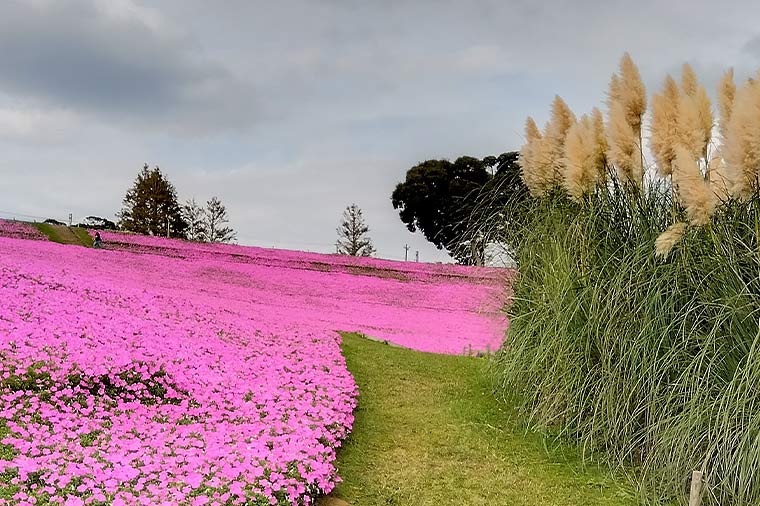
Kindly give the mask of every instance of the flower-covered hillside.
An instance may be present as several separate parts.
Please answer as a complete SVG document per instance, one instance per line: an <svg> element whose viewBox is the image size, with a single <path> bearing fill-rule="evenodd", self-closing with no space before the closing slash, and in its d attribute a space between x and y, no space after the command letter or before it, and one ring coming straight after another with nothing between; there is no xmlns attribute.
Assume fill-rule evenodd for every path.
<svg viewBox="0 0 760 506"><path fill-rule="evenodd" d="M340 353L337 334L271 320L263 313L252 311L245 298L220 300L209 294L227 281L192 275L183 264L157 256L144 263L144 257L31 241L0 239L0 401L3 454L11 460L0 461L0 472L9 486L0 491L0 497L11 497L4 504L62 503L67 504L243 504L308 504L311 497L331 490L335 482L334 451L352 425L356 388ZM171 289L156 280L176 270L174 282L182 282Z"/></svg>
<svg viewBox="0 0 760 506"><path fill-rule="evenodd" d="M47 237L38 230L32 225L28 223L16 221L0 219L0 237L6 237L22 239L47 240Z"/></svg>
<svg viewBox="0 0 760 506"><path fill-rule="evenodd" d="M350 330L424 350L454 353L498 347L506 322L497 316L500 273L447 267L392 263L388 266L379 261L353 263L341 257L175 242L125 252L110 234L103 234L108 250L71 247L48 242L0 238L0 504L122 505L127 504L310 504L313 497L330 491L338 479L334 465L335 451L351 427L357 391L340 352L338 330Z"/></svg>
<svg viewBox="0 0 760 506"><path fill-rule="evenodd" d="M177 260L188 271L166 270L153 281L173 288L186 274L211 281L205 292L216 298L237 298L244 295L253 308L279 322L294 321L327 329L361 332L371 337L422 351L456 354L499 349L507 323L502 311L510 270L395 261L221 244L206 244L120 233L101 232L106 249L141 253L147 268L156 262L146 260L156 255ZM222 278L225 283L211 283Z"/></svg>

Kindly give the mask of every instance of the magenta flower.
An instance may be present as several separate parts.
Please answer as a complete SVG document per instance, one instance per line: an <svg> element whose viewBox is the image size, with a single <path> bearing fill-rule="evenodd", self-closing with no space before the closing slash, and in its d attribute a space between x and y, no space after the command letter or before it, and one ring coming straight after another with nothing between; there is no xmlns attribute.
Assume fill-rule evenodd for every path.
<svg viewBox="0 0 760 506"><path fill-rule="evenodd" d="M0 237L0 402L6 433L1 442L12 449L13 460L0 462L0 472L12 472L19 491L13 504L34 503L39 499L65 505L99 504L132 505L312 504L312 497L330 492L339 480L334 464L337 449L350 430L358 391L341 355L339 330L354 331L425 351L456 353L498 348L507 322L499 315L504 271L402 263L220 245L206 245L103 232L105 251Z"/></svg>

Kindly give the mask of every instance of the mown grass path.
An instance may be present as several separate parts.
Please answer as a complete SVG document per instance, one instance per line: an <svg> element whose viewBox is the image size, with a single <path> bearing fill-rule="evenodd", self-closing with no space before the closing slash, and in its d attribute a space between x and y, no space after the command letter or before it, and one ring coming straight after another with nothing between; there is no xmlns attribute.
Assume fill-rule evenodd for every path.
<svg viewBox="0 0 760 506"><path fill-rule="evenodd" d="M35 226L38 230L47 236L50 241L63 244L69 244L92 247L92 239L84 228L76 227L70 227L62 225L54 225L46 223L36 223Z"/></svg>
<svg viewBox="0 0 760 506"><path fill-rule="evenodd" d="M596 470L583 468L575 457L554 451L550 458L538 436L528 435L510 422L506 408L491 395L483 359L421 353L368 340L354 334L345 334L342 347L349 367L359 386L360 395L353 432L338 455L338 470L344 481L332 495L356 506L384 506L507 505L511 506L636 505L631 492Z"/></svg>

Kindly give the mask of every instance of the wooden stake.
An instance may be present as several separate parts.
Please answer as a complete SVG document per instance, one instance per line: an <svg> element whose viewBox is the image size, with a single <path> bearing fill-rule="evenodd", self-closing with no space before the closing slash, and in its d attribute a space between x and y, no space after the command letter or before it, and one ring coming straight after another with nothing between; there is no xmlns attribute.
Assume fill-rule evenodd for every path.
<svg viewBox="0 0 760 506"><path fill-rule="evenodd" d="M701 495L703 472L701 471L693 471L692 475L690 491L689 502L689 506L700 506L701 502Z"/></svg>

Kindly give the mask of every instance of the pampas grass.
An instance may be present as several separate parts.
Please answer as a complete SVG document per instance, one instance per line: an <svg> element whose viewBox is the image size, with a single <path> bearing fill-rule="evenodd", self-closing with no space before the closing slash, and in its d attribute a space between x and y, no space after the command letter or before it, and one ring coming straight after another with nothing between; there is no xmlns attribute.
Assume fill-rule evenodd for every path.
<svg viewBox="0 0 760 506"><path fill-rule="evenodd" d="M684 63L682 66L682 70L681 89L685 95L692 96L696 94L698 83L696 75L693 69L690 64Z"/></svg>
<svg viewBox="0 0 760 506"><path fill-rule="evenodd" d="M650 145L659 173L664 176L670 175L672 171L672 165L675 158L675 147L678 143L680 92L676 83L671 76L667 76L661 93L652 95L652 113Z"/></svg>
<svg viewBox="0 0 760 506"><path fill-rule="evenodd" d="M715 210L716 203L713 191L703 177L698 163L692 151L683 146L677 146L676 151L676 158L674 166L673 179L680 199L685 208L686 213L690 223L694 225L706 225Z"/></svg>
<svg viewBox="0 0 760 506"><path fill-rule="evenodd" d="M725 202L731 197L730 186L731 184L726 169L726 165L721 154L717 153L709 162L708 171L708 176L709 184L713 192L716 199L721 202Z"/></svg>
<svg viewBox="0 0 760 506"><path fill-rule="evenodd" d="M736 91L735 99L728 124L725 141L723 147L723 152L732 195L743 197L749 194L756 183L760 169L760 83L755 80L749 80L741 88Z"/></svg>
<svg viewBox="0 0 760 506"><path fill-rule="evenodd" d="M760 313L759 243L754 224L760 222L760 194L752 193L744 204L734 201L723 206L707 226L688 226L679 211L673 220L669 186L655 183L635 192L613 180L606 191L597 191L581 204L556 191L507 211L524 217L519 226L503 230L515 242L519 274L513 282L514 293L506 344L491 361L500 394L517 402L526 423L550 436L577 444L589 460L601 461L634 478L640 487L642 502L655 505L686 504L688 478L693 470L705 469L703 506L755 506L760 503L760 366L760 338L757 324Z"/></svg>
<svg viewBox="0 0 760 506"><path fill-rule="evenodd" d="M637 67L627 52L621 59L619 67L619 74L613 74L610 81L607 101L608 109L607 141L608 145L608 158L617 170L619 177L625 181L638 186L642 184L643 172L642 123L647 104L646 92Z"/></svg>
<svg viewBox="0 0 760 506"><path fill-rule="evenodd" d="M629 54L625 53L621 59L620 64L620 98L618 101L622 105L625 112L627 121L636 136L640 136L642 128L642 119L647 106L646 90L640 76L638 68L633 61Z"/></svg>
<svg viewBox="0 0 760 506"><path fill-rule="evenodd" d="M725 142L728 126L730 119L736 91L736 86L734 82L734 74L733 69L728 69L720 80L718 87L719 126L722 141Z"/></svg>
<svg viewBox="0 0 760 506"><path fill-rule="evenodd" d="M590 193L595 188L603 170L603 160L600 159L594 122L590 117L584 115L579 121L571 126L568 132L565 144L565 162L566 168L564 174L563 184L569 195L576 201L581 201L584 195Z"/></svg>
<svg viewBox="0 0 760 506"><path fill-rule="evenodd" d="M683 237L687 228L687 223L680 222L672 225L659 235L655 241L655 255L660 258L667 258L674 247Z"/></svg>
<svg viewBox="0 0 760 506"><path fill-rule="evenodd" d="M712 144L713 114L707 94L690 66L684 66L680 85L668 76L661 91L652 97L651 147L660 177L649 172L645 180L635 112L643 114L646 102L632 99L643 87L626 85L639 73L627 56L610 81L605 136L600 136L601 120L595 113L568 127L564 139L563 178L542 189L541 198L519 202L501 214L521 217L498 229L507 244L514 245L520 274L515 280L507 344L492 361L502 394L516 399L531 426L579 444L587 456L634 473L646 500L659 505L686 502L686 481L692 470L705 470L703 506L755 506L760 504L760 368L760 255L760 79L749 80L735 89L731 71L720 81L718 99L720 143ZM594 179L598 166L608 169L609 178ZM606 161L594 155L594 149L607 153Z"/></svg>
<svg viewBox="0 0 760 506"><path fill-rule="evenodd" d="M556 95L552 103L550 119L546 129L544 137L547 143L547 154L550 159L550 163L553 170L552 178L552 182L559 183L563 180L565 169L564 161L565 153L565 141L568 132L571 127L576 121L576 117L565 102L560 96Z"/></svg>
<svg viewBox="0 0 760 506"><path fill-rule="evenodd" d="M684 63L682 73L682 94L680 106L683 111L679 111L679 129L681 133L681 142L692 151L698 157L702 157L707 164L708 156L708 147L711 140L714 121L711 103L706 91L699 83L693 69L689 64Z"/></svg>
<svg viewBox="0 0 760 506"><path fill-rule="evenodd" d="M541 180L541 170L539 166L540 144L543 137L532 117L527 117L525 125L525 137L526 141L520 152L520 161L522 177L531 194L535 197L539 197L543 192L544 185Z"/></svg>
<svg viewBox="0 0 760 506"><path fill-rule="evenodd" d="M639 139L627 120L626 112L622 104L616 102L609 111L608 122L606 129L609 148L608 157L615 168L620 179L625 182L637 186L641 186L643 178L643 171Z"/></svg>
<svg viewBox="0 0 760 506"><path fill-rule="evenodd" d="M576 122L575 116L561 97L555 96L551 109L550 121L545 126L543 133L539 131L535 121L530 117L526 120L525 131L526 142L521 149L520 156L524 181L530 192L535 197L543 196L554 186L561 184L564 178L565 170L565 141L569 130Z"/></svg>
<svg viewBox="0 0 760 506"><path fill-rule="evenodd" d="M678 146L686 148L695 158L699 158L703 153L705 144L703 143L700 122L698 106L693 96L685 95L681 95L678 104L678 117L677 140L676 146L673 150L677 157Z"/></svg>

